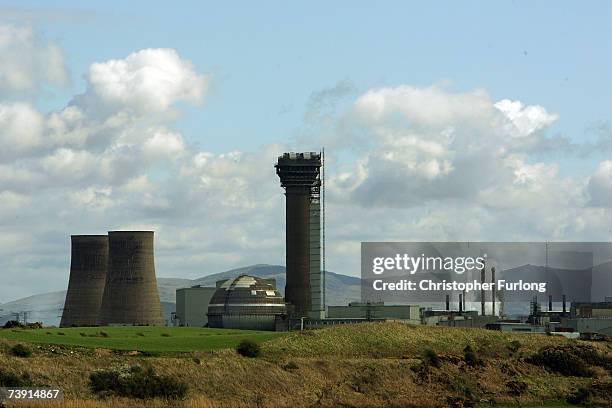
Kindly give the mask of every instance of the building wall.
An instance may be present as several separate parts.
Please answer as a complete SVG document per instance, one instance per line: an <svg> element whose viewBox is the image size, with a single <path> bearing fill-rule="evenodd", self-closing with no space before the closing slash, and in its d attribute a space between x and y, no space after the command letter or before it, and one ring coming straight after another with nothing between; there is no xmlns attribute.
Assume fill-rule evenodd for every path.
<svg viewBox="0 0 612 408"><path fill-rule="evenodd" d="M204 327L208 322L207 314L209 302L216 290L214 287L194 287L192 288L184 288L176 290L176 315L179 320L179 326L194 327Z"/></svg>
<svg viewBox="0 0 612 408"><path fill-rule="evenodd" d="M381 305L354 304L347 306L328 306L328 318L333 319L354 319L358 318L365 319L391 319L408 320L412 321L416 324L420 323L419 305Z"/></svg>

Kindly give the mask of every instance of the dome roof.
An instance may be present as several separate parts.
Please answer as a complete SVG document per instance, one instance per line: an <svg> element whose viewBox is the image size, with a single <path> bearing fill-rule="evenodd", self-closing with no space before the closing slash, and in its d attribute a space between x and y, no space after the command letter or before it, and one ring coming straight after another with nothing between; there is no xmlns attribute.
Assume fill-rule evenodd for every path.
<svg viewBox="0 0 612 408"><path fill-rule="evenodd" d="M244 306L252 307L263 306L276 307L285 306L284 299L278 290L268 281L257 277L246 275L241 275L233 279L230 279L223 283L215 292L209 304L209 314L212 308L219 312L218 308L223 308L225 312L231 312L233 308Z"/></svg>

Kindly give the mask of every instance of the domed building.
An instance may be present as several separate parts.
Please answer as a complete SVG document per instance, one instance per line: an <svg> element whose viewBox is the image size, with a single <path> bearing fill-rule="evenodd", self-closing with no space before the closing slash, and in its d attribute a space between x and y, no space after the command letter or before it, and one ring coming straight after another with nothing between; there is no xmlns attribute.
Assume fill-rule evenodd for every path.
<svg viewBox="0 0 612 408"><path fill-rule="evenodd" d="M275 330L275 318L286 314L286 306L283 298L274 285L263 279L247 275L242 275L226 281L216 290L210 301L208 308L208 326L215 328L225 328L259 330Z"/></svg>

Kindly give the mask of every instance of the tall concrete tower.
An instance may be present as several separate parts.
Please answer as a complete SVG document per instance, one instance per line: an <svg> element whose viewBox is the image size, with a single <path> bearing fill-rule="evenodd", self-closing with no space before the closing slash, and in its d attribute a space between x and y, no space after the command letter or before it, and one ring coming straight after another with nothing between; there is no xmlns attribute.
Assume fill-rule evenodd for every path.
<svg viewBox="0 0 612 408"><path fill-rule="evenodd" d="M109 250L108 271L99 321L101 325L121 324L134 325L163 325L162 312L155 274L153 241L155 234L151 231L111 231L109 235Z"/></svg>
<svg viewBox="0 0 612 408"><path fill-rule="evenodd" d="M304 153L285 153L279 157L276 166L276 172L279 177L286 196L286 277L285 300L293 306L293 317L312 316L314 312L319 312L322 305L318 304L313 305L312 301L321 303L320 236L319 205L321 154L313 152Z"/></svg>
<svg viewBox="0 0 612 408"><path fill-rule="evenodd" d="M108 235L72 235L71 240L71 259L69 283L61 320L60 327L81 326L92 326L97 324L106 280L108 257Z"/></svg>

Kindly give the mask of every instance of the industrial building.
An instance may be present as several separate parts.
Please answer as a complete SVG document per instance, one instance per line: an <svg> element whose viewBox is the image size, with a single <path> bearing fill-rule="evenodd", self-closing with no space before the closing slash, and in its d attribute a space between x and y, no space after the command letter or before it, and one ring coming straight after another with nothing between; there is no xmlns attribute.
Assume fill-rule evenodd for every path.
<svg viewBox="0 0 612 408"><path fill-rule="evenodd" d="M150 231L110 231L108 235L109 248L108 269L99 320L99 325L161 325L164 323L157 285L154 262L154 233Z"/></svg>
<svg viewBox="0 0 612 408"><path fill-rule="evenodd" d="M325 318L324 281L324 242L321 235L324 231L324 199L323 178L321 172L323 164L323 155L315 152L296 153L292 152L279 156L275 167L286 196L286 277L285 298L288 304L289 314L292 318L310 317L316 319Z"/></svg>
<svg viewBox="0 0 612 408"><path fill-rule="evenodd" d="M420 311L418 305L386 305L382 302L363 303L357 302L352 302L347 306L328 306L328 319L352 319L375 320L402 320L407 323L416 324L420 324Z"/></svg>
<svg viewBox="0 0 612 408"><path fill-rule="evenodd" d="M208 326L215 328L229 328L259 330L276 330L276 318L286 315L285 301L274 285L269 282L253 276L241 275L236 278L225 281L216 290L208 306Z"/></svg>
<svg viewBox="0 0 612 408"><path fill-rule="evenodd" d="M106 280L108 259L108 235L72 235L71 240L71 258L69 283L60 324L60 327L81 326L92 326L97 325Z"/></svg>
<svg viewBox="0 0 612 408"><path fill-rule="evenodd" d="M203 327L207 326L208 322L207 312L210 301L217 289L216 287L203 287L199 285L187 288L176 289L176 308L175 321L178 326L187 327Z"/></svg>

